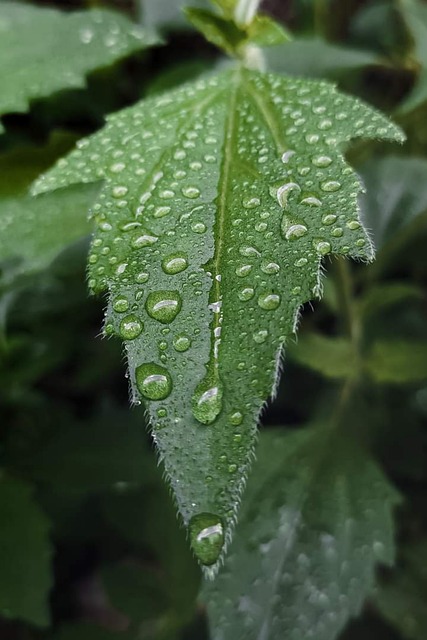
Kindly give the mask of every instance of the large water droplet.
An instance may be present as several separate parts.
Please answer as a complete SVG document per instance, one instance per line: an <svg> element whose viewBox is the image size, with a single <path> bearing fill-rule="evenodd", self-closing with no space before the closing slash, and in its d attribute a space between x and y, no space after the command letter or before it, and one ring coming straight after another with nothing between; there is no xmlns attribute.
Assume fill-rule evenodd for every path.
<svg viewBox="0 0 427 640"><path fill-rule="evenodd" d="M287 205L290 193L294 191L301 193L301 188L297 183L293 182L289 182L279 187L276 192L276 196L279 204L281 207L285 208Z"/></svg>
<svg viewBox="0 0 427 640"><path fill-rule="evenodd" d="M329 242L325 241L321 241L316 244L316 251L321 255L326 255L330 253L331 251L331 245Z"/></svg>
<svg viewBox="0 0 427 640"><path fill-rule="evenodd" d="M186 255L183 253L176 253L165 258L162 262L162 267L165 273L170 275L174 275L179 273L185 270L188 266L188 261Z"/></svg>
<svg viewBox="0 0 427 640"><path fill-rule="evenodd" d="M141 333L143 329L143 325L139 319L134 315L132 314L127 316L121 321L120 326L120 333L122 338L126 340L132 340L138 337Z"/></svg>
<svg viewBox="0 0 427 640"><path fill-rule="evenodd" d="M138 249L154 245L158 241L158 237L154 236L149 232L140 232L136 237L132 239L131 245L133 249Z"/></svg>
<svg viewBox="0 0 427 640"><path fill-rule="evenodd" d="M322 223L325 225L329 226L333 224L337 219L337 216L333 214L326 214L322 219Z"/></svg>
<svg viewBox="0 0 427 640"><path fill-rule="evenodd" d="M224 532L221 520L218 516L210 513L203 513L195 516L191 519L189 524L190 538L190 543L194 553L200 562L204 565L213 565L218 559L224 544Z"/></svg>
<svg viewBox="0 0 427 640"><path fill-rule="evenodd" d="M338 191L341 187L341 183L332 180L328 181L322 182L320 186L323 191L328 192L333 192Z"/></svg>
<svg viewBox="0 0 427 640"><path fill-rule="evenodd" d="M221 411L222 407L222 386L217 376L207 376L196 388L192 400L192 410L194 416L201 424L208 425L213 423Z"/></svg>
<svg viewBox="0 0 427 640"><path fill-rule="evenodd" d="M173 321L181 309L182 305L181 297L178 291L156 291L149 294L146 303L146 309L149 315L156 320L164 324L167 324Z"/></svg>
<svg viewBox="0 0 427 640"><path fill-rule="evenodd" d="M137 386L142 396L150 400L162 400L170 395L172 388L172 381L169 372L164 368L154 363L149 363L138 366L135 372Z"/></svg>
<svg viewBox="0 0 427 640"><path fill-rule="evenodd" d="M129 301L123 296L118 296L113 300L113 304L112 305L114 310L118 313L122 313L126 312L129 308Z"/></svg>

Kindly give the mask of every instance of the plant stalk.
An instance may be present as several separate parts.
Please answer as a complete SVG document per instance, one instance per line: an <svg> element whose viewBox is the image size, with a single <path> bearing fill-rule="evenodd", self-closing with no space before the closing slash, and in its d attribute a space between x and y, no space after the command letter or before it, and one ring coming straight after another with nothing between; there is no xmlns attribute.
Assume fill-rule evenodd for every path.
<svg viewBox="0 0 427 640"><path fill-rule="evenodd" d="M238 0L235 10L234 14L235 22L240 25L245 26L251 23L257 12L261 3L261 0Z"/></svg>

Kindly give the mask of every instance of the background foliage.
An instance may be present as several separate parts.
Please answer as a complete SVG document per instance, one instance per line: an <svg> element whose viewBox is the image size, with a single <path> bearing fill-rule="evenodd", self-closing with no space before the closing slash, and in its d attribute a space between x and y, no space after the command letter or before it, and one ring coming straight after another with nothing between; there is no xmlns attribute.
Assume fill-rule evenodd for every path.
<svg viewBox="0 0 427 640"><path fill-rule="evenodd" d="M85 213L97 187L73 187L32 201L26 192L32 181L83 136L100 128L106 114L191 79L221 63L218 51L182 22L176 3L146 0L140 5L130 2L67 3L68 9L108 6L163 33L168 44L143 51L139 47L101 58L84 69L87 79L32 94L27 113L10 101L2 119L4 131L0 138L0 439L0 637L5 640L52 639L70 640L208 638L209 614L212 638L238 638L245 624L262 629L271 601L277 609L273 622L285 638L373 638L418 640L426 637L426 483L427 347L426 312L427 160L427 5L420 1L268 1L262 6L294 32L294 41L268 50L269 66L278 73L332 79L344 90L389 113L404 128L409 140L401 147L358 141L348 154L368 190L361 202L363 217L377 248L377 261L371 265L326 260L325 299L305 310L297 344L288 345L285 373L277 396L264 414L258 461L254 467L230 560L217 583L201 586L200 572L190 553L144 426L144 412L140 407L128 408L128 387L120 342L99 338L105 301L86 297L85 270L89 231ZM11 58L0 42L0 79L11 77ZM333 425L327 436L319 437L318 424ZM63 217L59 229L53 216L60 206ZM0 29L6 5L0 4ZM359 619L349 619L364 605ZM325 532L333 532L334 547Z"/></svg>

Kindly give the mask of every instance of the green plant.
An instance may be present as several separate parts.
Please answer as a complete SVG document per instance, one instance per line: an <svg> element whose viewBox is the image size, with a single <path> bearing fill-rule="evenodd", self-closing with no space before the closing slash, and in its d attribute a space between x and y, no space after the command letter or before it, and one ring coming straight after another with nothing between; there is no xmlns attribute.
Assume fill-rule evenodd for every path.
<svg viewBox="0 0 427 640"><path fill-rule="evenodd" d="M368 47L373 8L337 13L335 25L317 2L313 11L295 2L296 20L305 37L292 41L287 30L250 0L214 0L211 5L184 10L191 24L232 59L213 69L209 44L205 62L168 69L153 80L159 64L138 52L160 42L157 36L102 8L68 14L5 1L0 7L0 70L9 68L0 102L0 114L32 109L29 116L6 116L0 161L1 347L4 415L0 512L9 524L0 535L7 570L0 580L0 608L5 618L20 618L59 638L172 638L201 636L194 624L197 593L207 607L211 638L336 639L369 596L374 610L406 638L422 638L425 622L414 582L426 579L385 573L378 582L375 571L395 563L395 513L404 514L400 537L407 574L417 569L408 546L425 544L425 516L414 517L410 506L414 498L400 477L425 488L424 426L427 355L424 302L425 266L412 246L425 237L426 190L424 65L425 6L416 0L382 4L384 26L395 20L394 41L381 52L356 49L357 39ZM94 341L100 310L95 298L85 302L81 264L85 238L93 231L87 267L90 292L107 295L103 334L124 341L133 405L141 403L184 529L180 532L144 435L142 411L125 411L125 393L117 380L119 340ZM113 606L104 601L98 629L94 611L64 616L64 603L73 602L73 581L59 587L69 559L102 540L83 573ZM257 447L257 424L270 396L277 396L289 427L263 430ZM325 78L338 78L342 85L396 114L400 127L374 107L339 90ZM323 293L325 299L314 315L306 314L298 344L294 339L302 307ZM113 69L90 77L88 87L41 101L52 93L82 86L85 74L115 62ZM395 616L393 602L408 583L407 615ZM61 561L52 578L48 521ZM114 80L130 79L126 97L114 96ZM392 90L378 96L371 87L374 74ZM101 128L103 113L135 101L143 92L147 97L110 116ZM343 49L338 33L354 32L355 47ZM51 629L47 595L53 581L55 624ZM24 545L29 572L14 578ZM206 579L200 590L196 557ZM22 523L28 522L30 544L26 544ZM187 589L181 590L182 575L191 575ZM42 142L36 149L28 143L32 135ZM318 37L307 37L311 19ZM282 420L278 410L269 426ZM15 632L34 634L29 626Z"/></svg>

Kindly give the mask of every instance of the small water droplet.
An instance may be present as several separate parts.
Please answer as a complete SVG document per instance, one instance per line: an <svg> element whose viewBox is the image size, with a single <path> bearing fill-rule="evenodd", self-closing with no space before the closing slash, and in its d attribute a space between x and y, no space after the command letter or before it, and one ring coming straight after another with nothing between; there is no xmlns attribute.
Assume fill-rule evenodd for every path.
<svg viewBox="0 0 427 640"><path fill-rule="evenodd" d="M246 287L238 292L238 296L240 300L244 302L249 300L252 299L255 293L254 289L250 287Z"/></svg>
<svg viewBox="0 0 427 640"><path fill-rule="evenodd" d="M172 388L172 381L169 372L164 368L154 363L149 363L138 366L135 372L137 386L142 396L150 400L160 400L164 399L170 395Z"/></svg>
<svg viewBox="0 0 427 640"><path fill-rule="evenodd" d="M230 464L228 467L228 472L231 473L235 473L237 470L237 465L235 464Z"/></svg>
<svg viewBox="0 0 427 640"><path fill-rule="evenodd" d="M331 235L334 237L338 238L343 236L343 229L339 227L337 227L331 231Z"/></svg>
<svg viewBox="0 0 427 640"><path fill-rule="evenodd" d="M131 245L133 249L138 249L154 245L158 241L158 237L153 235L148 232L139 233L139 235L131 240Z"/></svg>
<svg viewBox="0 0 427 640"><path fill-rule="evenodd" d="M295 151L291 150L287 150L289 151L284 152L281 159L284 164L287 164L291 158L295 155Z"/></svg>
<svg viewBox="0 0 427 640"><path fill-rule="evenodd" d="M255 197L251 197L251 198L244 199L242 204L244 208L249 209L255 208L260 205L261 202L259 198Z"/></svg>
<svg viewBox="0 0 427 640"><path fill-rule="evenodd" d="M186 335L183 334L176 336L173 341L173 345L176 351L180 352L184 352L188 350L192 344L190 339L186 336Z"/></svg>
<svg viewBox="0 0 427 640"><path fill-rule="evenodd" d="M231 415L229 419L230 424L234 426L238 426L242 423L243 419L243 416L241 412L237 411L232 414Z"/></svg>
<svg viewBox="0 0 427 640"><path fill-rule="evenodd" d="M331 252L331 245L329 242L325 241L321 241L316 244L316 251L321 255L326 255Z"/></svg>
<svg viewBox="0 0 427 640"><path fill-rule="evenodd" d="M169 190L168 189L164 190L159 193L159 197L162 199L171 199L175 197L175 193L173 190Z"/></svg>
<svg viewBox="0 0 427 640"><path fill-rule="evenodd" d="M207 228L205 224L201 222L195 222L197 223L193 223L191 227L192 231L199 234L205 233Z"/></svg>
<svg viewBox="0 0 427 640"><path fill-rule="evenodd" d="M149 294L146 303L146 309L149 315L156 320L164 324L167 324L173 321L181 309L182 305L181 297L178 291L156 291Z"/></svg>
<svg viewBox="0 0 427 640"><path fill-rule="evenodd" d="M195 555L202 564L207 566L212 565L217 561L224 545L224 532L221 520L218 516L210 513L203 513L192 517L189 524L190 538L190 544Z"/></svg>
<svg viewBox="0 0 427 640"><path fill-rule="evenodd" d="M171 210L171 207L167 206L157 206L153 213L153 217L157 219L165 216L169 214Z"/></svg>
<svg viewBox="0 0 427 640"><path fill-rule="evenodd" d="M135 278L136 282L142 284L147 282L149 278L149 274L145 272L140 272L142 273L138 273Z"/></svg>
<svg viewBox="0 0 427 640"><path fill-rule="evenodd" d="M360 224L358 221L354 220L355 221L350 221L347 223L347 227L351 230L355 230L359 229L361 225Z"/></svg>
<svg viewBox="0 0 427 640"><path fill-rule="evenodd" d="M252 269L252 265L243 265L238 267L237 267L235 272L238 277L244 277L248 275L251 271Z"/></svg>
<svg viewBox="0 0 427 640"><path fill-rule="evenodd" d="M115 163L109 167L112 173L119 173L123 171L126 167L126 166L124 163L121 162Z"/></svg>
<svg viewBox="0 0 427 640"><path fill-rule="evenodd" d="M258 299L258 303L259 307L265 310L274 310L278 308L280 304L281 300L280 295L272 293L262 293Z"/></svg>
<svg viewBox="0 0 427 640"><path fill-rule="evenodd" d="M253 339L257 344L261 344L265 342L268 336L268 331L266 330L259 330L259 331L253 334Z"/></svg>
<svg viewBox="0 0 427 640"><path fill-rule="evenodd" d="M317 197L313 196L309 196L301 200L301 204L308 206L314 207L318 207L322 206L322 202Z"/></svg>
<svg viewBox="0 0 427 640"><path fill-rule="evenodd" d="M123 296L119 296L114 299L114 300L112 305L114 310L118 313L122 313L126 312L129 308L129 301Z"/></svg>
<svg viewBox="0 0 427 640"><path fill-rule="evenodd" d="M341 183L337 181L331 180L323 182L320 184L320 188L325 192L334 192L338 191L341 187Z"/></svg>
<svg viewBox="0 0 427 640"><path fill-rule="evenodd" d="M277 263L271 262L263 262L261 265L261 269L265 274L270 275L276 274L280 271L280 267Z"/></svg>
<svg viewBox="0 0 427 640"><path fill-rule="evenodd" d="M319 155L313 157L312 161L314 165L320 168L324 168L328 167L332 163L332 159L328 156L323 155Z"/></svg>
<svg viewBox="0 0 427 640"><path fill-rule="evenodd" d="M300 193L301 189L299 185L294 182L290 182L279 187L276 192L276 196L279 204L282 208L286 208L288 201L290 193L295 192Z"/></svg>
<svg viewBox="0 0 427 640"><path fill-rule="evenodd" d="M176 253L165 258L162 262L162 267L164 272L169 275L174 275L179 273L187 269L188 265L188 261L186 255L183 253Z"/></svg>
<svg viewBox="0 0 427 640"><path fill-rule="evenodd" d="M298 259L294 262L294 266L298 267L302 267L308 264L308 259L306 258L299 258L301 259Z"/></svg>
<svg viewBox="0 0 427 640"><path fill-rule="evenodd" d="M333 214L326 214L322 219L322 223L327 226L329 226L333 224L337 219L337 216Z"/></svg>
<svg viewBox="0 0 427 640"><path fill-rule="evenodd" d="M215 421L222 409L222 386L217 376L208 375L196 388L192 398L192 409L194 417L202 424L209 425Z"/></svg>
<svg viewBox="0 0 427 640"><path fill-rule="evenodd" d="M199 189L195 187L187 186L182 189L182 192L184 196L190 199L194 199L200 196L200 191Z"/></svg>
<svg viewBox="0 0 427 640"><path fill-rule="evenodd" d="M115 186L113 189L112 193L114 198L121 198L125 196L128 192L128 188L124 186Z"/></svg>
<svg viewBox="0 0 427 640"><path fill-rule="evenodd" d="M143 329L143 325L139 319L134 315L131 315L124 317L120 324L120 333L123 339L128 340L132 340L137 338L141 333Z"/></svg>
<svg viewBox="0 0 427 640"><path fill-rule="evenodd" d="M308 229L305 225L296 223L292 223L285 215L282 221L282 232L286 240L291 241L295 241L307 234Z"/></svg>

